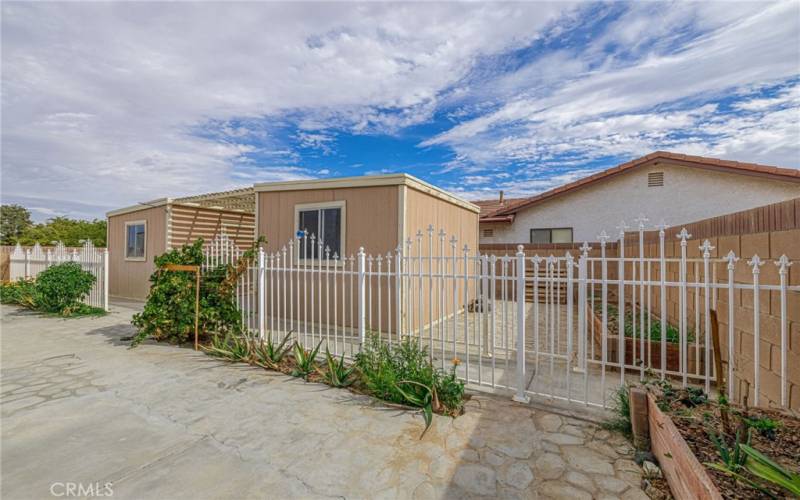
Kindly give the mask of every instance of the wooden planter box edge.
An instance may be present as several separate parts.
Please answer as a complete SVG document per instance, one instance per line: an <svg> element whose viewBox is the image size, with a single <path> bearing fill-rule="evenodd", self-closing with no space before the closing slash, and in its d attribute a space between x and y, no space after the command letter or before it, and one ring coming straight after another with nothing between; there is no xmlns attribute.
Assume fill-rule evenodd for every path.
<svg viewBox="0 0 800 500"><path fill-rule="evenodd" d="M648 394L648 418L652 452L656 457L673 494L678 499L708 499L719 500L723 498L707 473L705 468L694 455L669 416L665 415L657 406L655 398L652 394Z"/></svg>

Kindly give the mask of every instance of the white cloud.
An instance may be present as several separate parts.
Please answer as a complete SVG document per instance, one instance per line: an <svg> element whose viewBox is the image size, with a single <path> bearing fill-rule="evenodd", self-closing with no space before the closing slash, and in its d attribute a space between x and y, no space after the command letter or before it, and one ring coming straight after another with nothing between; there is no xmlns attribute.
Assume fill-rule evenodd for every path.
<svg viewBox="0 0 800 500"><path fill-rule="evenodd" d="M421 145L450 147L455 158L432 170L435 176L469 175L464 183L444 181L454 189L475 196L503 189L511 196L544 190L588 172L580 167L589 159L643 154L659 148L786 165L800 165L798 83L784 84L800 76L800 4L785 2L643 2L594 6L553 3L41 3L4 2L2 6L2 197L82 216L148 199L225 189L262 181L336 175L335 168L309 169L276 133L291 116L297 125L292 139L324 156L337 156L336 134L339 130L392 134L444 111L456 125ZM505 66L507 54L535 43L548 48L512 70ZM626 10L620 18L595 32L584 31L583 24L614 10ZM758 96L757 88L781 82L786 88L773 97ZM717 98L736 95L733 115L715 105ZM372 171L401 171L408 166L390 164L363 168ZM558 44L572 36L589 42ZM510 177L506 164L516 162Z"/></svg>
<svg viewBox="0 0 800 500"><path fill-rule="evenodd" d="M565 4L511 4L169 3L2 3L3 195L46 196L56 199L91 200L98 207L125 205L145 199L235 187L250 178L281 179L314 174L300 169L295 155L273 139L269 128L248 123L300 109L305 111L303 142L327 150L331 142L313 129L332 127L390 131L427 119L435 108L439 92L466 75L478 56L529 43L539 28L569 6ZM242 166L248 154L282 158L291 168L260 169ZM214 130L203 136L204 125L211 125ZM248 145L258 137L259 148Z"/></svg>
<svg viewBox="0 0 800 500"><path fill-rule="evenodd" d="M516 94L497 110L463 122L421 144L425 146L444 145L454 148L466 163L485 164L497 160L534 162L567 152L581 155L586 160L610 156L643 154L667 144L666 135L671 132L706 135L709 116L716 111L714 104L673 112L667 106L690 99L705 102L738 92L745 94L758 86L785 81L800 76L800 6L795 2L771 3L641 3L612 25L583 52L573 54L572 72L561 75L562 84L533 90L521 81ZM727 126L702 153L721 152L736 159L800 166L800 147L783 147L800 135L799 105L793 97L796 87L776 99L756 99L740 106L741 110L763 110L767 115L726 122ZM759 133L748 140L738 136L745 131L756 134L749 124L760 120ZM773 109L780 104L792 104L792 112ZM768 139L778 148L756 142ZM701 33L708 31L691 39L687 32ZM503 82L513 79L505 74ZM732 129L738 123L744 129ZM607 52L610 43L616 48ZM626 57L614 57L617 52Z"/></svg>

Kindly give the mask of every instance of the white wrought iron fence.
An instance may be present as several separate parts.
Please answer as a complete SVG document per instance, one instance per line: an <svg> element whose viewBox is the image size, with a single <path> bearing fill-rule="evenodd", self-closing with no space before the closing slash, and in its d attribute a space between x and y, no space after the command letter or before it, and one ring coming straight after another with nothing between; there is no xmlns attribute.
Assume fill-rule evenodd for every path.
<svg viewBox="0 0 800 500"><path fill-rule="evenodd" d="M790 407L788 308L790 294L800 294L800 286L788 284L789 259L785 256L770 263L777 271L777 281L764 284L759 276L766 262L757 255L741 260L735 253L714 257L710 241L692 242L685 229L678 235L679 255L667 256L666 225L659 225L659 243L647 252L643 237L646 219L638 218L639 244L632 256L625 246L625 223L619 226L617 255L609 255L605 248L610 238L604 230L598 235L599 253L585 243L575 254L527 255L521 245L514 255L483 255L430 226L389 253L371 254L363 249L348 256L337 256L312 234L290 241L277 252L262 252L240 279L236 294L244 323L253 335L278 340L289 334L307 349L321 344L335 354L353 358L370 336L392 344L406 338L418 339L438 367L455 370L470 385L511 391L520 402L535 396L606 408L611 392L627 381L656 377L713 391L718 376L722 375L730 395L748 391L750 404ZM234 262L242 253L223 235L209 243L207 267ZM770 307L769 339L779 354L777 362L765 372L762 360L765 296ZM719 312L721 350L726 364L722 374L716 373L712 323ZM310 246L316 246L319 259L304 259ZM690 247L696 245L699 257L688 257ZM761 379L768 375L771 388Z"/></svg>
<svg viewBox="0 0 800 500"><path fill-rule="evenodd" d="M53 265L68 262L76 262L86 271L92 273L95 278L95 282L90 292L82 301L88 305L109 310L108 288L109 276L109 270L108 249L95 247L90 240L86 240L81 248L68 249L61 241L52 248L45 249L37 243L32 248L24 249L18 243L10 255L9 270L9 277L11 281L36 278L38 274Z"/></svg>

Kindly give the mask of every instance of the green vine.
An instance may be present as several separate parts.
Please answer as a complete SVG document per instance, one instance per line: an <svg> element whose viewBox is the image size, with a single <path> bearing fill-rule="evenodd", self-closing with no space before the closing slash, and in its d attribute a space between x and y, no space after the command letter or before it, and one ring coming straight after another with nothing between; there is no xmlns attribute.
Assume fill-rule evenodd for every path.
<svg viewBox="0 0 800 500"><path fill-rule="evenodd" d="M194 335L195 295L195 277L193 272L167 271L161 268L167 264L202 265L204 261L203 240L199 239L192 244L171 250L155 258L156 271L150 277L151 288L143 311L133 316L132 323L138 330L130 346L134 347L148 338L178 344L187 343ZM238 259L235 265L225 264L203 272L201 276L200 293L199 333L201 341L208 341L212 335L237 335L243 332L241 312L236 303L235 296L236 284L241 276L254 261L259 246L264 240L262 236Z"/></svg>

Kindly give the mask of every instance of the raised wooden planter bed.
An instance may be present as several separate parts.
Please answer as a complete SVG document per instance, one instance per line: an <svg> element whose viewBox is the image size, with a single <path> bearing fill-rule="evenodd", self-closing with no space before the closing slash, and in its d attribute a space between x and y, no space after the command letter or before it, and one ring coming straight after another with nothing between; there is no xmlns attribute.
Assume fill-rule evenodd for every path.
<svg viewBox="0 0 800 500"><path fill-rule="evenodd" d="M694 343L687 346L687 355L688 373L694 373L705 374L705 346L701 344L699 351L699 371L698 368L697 351ZM602 319L587 305L587 315L594 324L594 332L592 340L595 356L599 360L602 350ZM651 341L644 339L644 353L646 362L649 351L650 355L648 366L656 370L661 370L661 351L662 345L661 341ZM680 372L680 344L666 342L666 371ZM633 365L635 360L640 357L640 338L625 337L625 364ZM617 362L619 358L618 354L619 346L619 336L615 334L608 334L607 339L607 360L611 362ZM633 367L627 370L635 370Z"/></svg>
<svg viewBox="0 0 800 500"><path fill-rule="evenodd" d="M648 406L648 418L651 447L653 453L657 459L674 497L678 499L705 499L722 500L722 496L707 473L705 467L699 462L670 418L658 408L655 398L652 394L647 394Z"/></svg>

